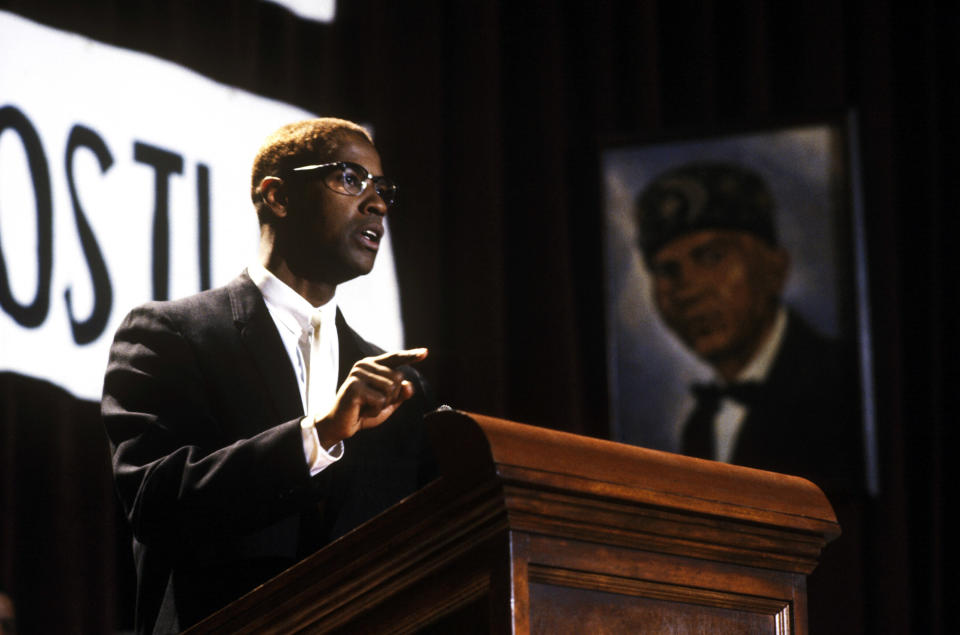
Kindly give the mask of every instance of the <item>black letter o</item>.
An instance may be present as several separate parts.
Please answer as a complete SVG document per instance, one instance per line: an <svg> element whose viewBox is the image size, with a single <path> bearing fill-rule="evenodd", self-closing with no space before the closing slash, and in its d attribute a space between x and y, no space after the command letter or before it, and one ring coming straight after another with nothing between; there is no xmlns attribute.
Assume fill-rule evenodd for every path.
<svg viewBox="0 0 960 635"><path fill-rule="evenodd" d="M37 286L35 298L29 305L20 304L12 295L6 263L0 248L0 305L20 326L35 327L43 323L49 310L52 269L52 201L48 166L39 135L26 116L13 105L0 107L0 138L8 128L16 132L21 140L27 157L35 195L37 224ZM25 213L25 210L11 210L16 214Z"/></svg>

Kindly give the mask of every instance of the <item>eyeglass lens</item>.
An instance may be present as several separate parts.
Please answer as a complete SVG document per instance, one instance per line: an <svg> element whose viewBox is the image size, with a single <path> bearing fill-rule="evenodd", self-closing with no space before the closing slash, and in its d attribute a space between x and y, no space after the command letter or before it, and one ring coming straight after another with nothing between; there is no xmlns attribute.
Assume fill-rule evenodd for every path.
<svg viewBox="0 0 960 635"><path fill-rule="evenodd" d="M355 196L359 195L365 190L367 181L371 181L377 193L387 205L393 205L397 197L397 186L389 179L385 177L374 177L368 173L366 169L356 164L343 162L337 165L335 169L330 172L326 180L327 185L336 191Z"/></svg>

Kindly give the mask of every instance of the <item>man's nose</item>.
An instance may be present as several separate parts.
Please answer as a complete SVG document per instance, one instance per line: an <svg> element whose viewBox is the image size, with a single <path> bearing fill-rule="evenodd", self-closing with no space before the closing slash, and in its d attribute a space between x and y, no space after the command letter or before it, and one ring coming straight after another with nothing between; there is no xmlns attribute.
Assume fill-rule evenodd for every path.
<svg viewBox="0 0 960 635"><path fill-rule="evenodd" d="M376 192L374 187L368 187L364 193L361 208L363 212L375 214L382 217L388 213L388 206L381 196Z"/></svg>
<svg viewBox="0 0 960 635"><path fill-rule="evenodd" d="M688 265L679 267L673 280L673 295L676 302L683 304L694 302L701 297L708 283L702 276L697 274L694 267Z"/></svg>

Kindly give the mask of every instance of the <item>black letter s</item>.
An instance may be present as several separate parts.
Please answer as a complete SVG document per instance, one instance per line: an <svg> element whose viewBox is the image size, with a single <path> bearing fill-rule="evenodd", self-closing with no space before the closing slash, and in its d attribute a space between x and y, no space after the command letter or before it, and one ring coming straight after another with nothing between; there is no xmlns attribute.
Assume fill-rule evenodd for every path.
<svg viewBox="0 0 960 635"><path fill-rule="evenodd" d="M78 124L73 127L68 138L65 158L67 179L77 227L82 249L90 270L94 299L91 315L84 321L75 320L70 287L64 293L74 341L80 345L95 341L104 331L112 308L112 288L104 259L92 230L85 216L78 197L73 174L73 157L78 148L85 147L91 150L97 158L102 172L109 170L113 163L113 158L103 140L92 130Z"/></svg>

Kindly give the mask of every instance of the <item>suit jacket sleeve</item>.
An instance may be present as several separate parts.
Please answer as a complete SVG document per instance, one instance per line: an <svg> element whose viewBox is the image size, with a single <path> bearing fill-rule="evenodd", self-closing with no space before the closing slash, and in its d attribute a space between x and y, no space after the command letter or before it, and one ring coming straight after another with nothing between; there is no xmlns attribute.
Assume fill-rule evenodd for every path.
<svg viewBox="0 0 960 635"><path fill-rule="evenodd" d="M206 541L213 537L241 534L261 528L295 511L315 492L322 475L311 480L303 455L298 417L267 426L247 436L238 434L233 422L224 420L222 404L211 403L211 382L230 381L231 368L221 369L226 378L211 378L198 357L196 343L184 336L176 314L167 314L159 303L135 309L118 328L105 377L102 411L113 454L113 465L117 488L137 540L145 544L161 541ZM257 389L237 379L236 406L243 407L248 393Z"/></svg>

